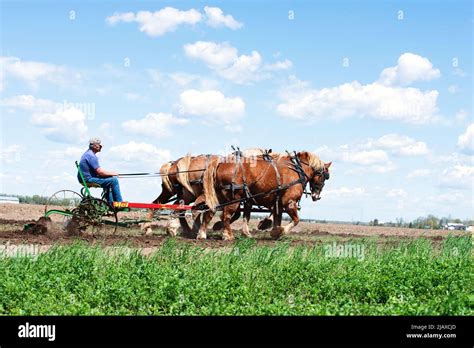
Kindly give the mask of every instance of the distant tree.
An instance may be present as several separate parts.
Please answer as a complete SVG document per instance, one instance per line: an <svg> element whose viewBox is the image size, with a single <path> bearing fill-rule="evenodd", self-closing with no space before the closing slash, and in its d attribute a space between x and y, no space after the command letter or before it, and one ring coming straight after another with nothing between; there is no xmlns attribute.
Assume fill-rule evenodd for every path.
<svg viewBox="0 0 474 348"><path fill-rule="evenodd" d="M374 219L373 224L374 226L378 226L379 224L379 220L378 219Z"/></svg>

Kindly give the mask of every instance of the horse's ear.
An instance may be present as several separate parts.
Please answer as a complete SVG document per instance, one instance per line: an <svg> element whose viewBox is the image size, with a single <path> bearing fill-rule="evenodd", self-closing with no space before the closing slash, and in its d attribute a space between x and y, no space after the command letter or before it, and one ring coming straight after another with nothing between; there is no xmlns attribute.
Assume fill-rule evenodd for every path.
<svg viewBox="0 0 474 348"><path fill-rule="evenodd" d="M272 153L272 149L270 148L268 151L268 153Z"/></svg>
<svg viewBox="0 0 474 348"><path fill-rule="evenodd" d="M332 162L332 161L324 164L324 165L327 170L330 166L331 166Z"/></svg>

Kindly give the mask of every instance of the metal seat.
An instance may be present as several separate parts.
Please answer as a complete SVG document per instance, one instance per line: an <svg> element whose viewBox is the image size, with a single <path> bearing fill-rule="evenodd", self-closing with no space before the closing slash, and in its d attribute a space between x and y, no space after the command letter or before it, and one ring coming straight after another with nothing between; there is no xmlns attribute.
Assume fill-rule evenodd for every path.
<svg viewBox="0 0 474 348"><path fill-rule="evenodd" d="M101 188L101 186L99 184L87 182L86 184L88 188ZM83 186L85 185L83 184L82 184Z"/></svg>

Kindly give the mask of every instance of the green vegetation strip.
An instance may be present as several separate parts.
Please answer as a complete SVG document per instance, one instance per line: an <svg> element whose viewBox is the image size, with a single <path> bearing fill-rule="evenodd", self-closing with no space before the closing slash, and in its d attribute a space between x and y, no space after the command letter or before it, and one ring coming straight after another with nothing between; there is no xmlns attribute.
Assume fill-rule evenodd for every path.
<svg viewBox="0 0 474 348"><path fill-rule="evenodd" d="M271 246L257 246L253 240L240 240L228 249L205 249L170 239L151 256L144 256L139 251L128 248L119 251L79 244L54 247L46 253L31 257L0 257L0 314L5 315L419 315L474 315L472 244L471 237L450 237L437 247L423 239L407 242L388 248L381 248L372 240L361 240L339 243L344 247L354 242L358 255L336 254L334 245L299 246L295 247L282 242Z"/></svg>

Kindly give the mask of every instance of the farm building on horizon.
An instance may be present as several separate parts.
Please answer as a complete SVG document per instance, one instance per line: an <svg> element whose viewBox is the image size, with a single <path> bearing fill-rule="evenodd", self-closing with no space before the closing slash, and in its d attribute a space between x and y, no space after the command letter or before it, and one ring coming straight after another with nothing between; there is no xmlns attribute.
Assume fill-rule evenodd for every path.
<svg viewBox="0 0 474 348"><path fill-rule="evenodd" d="M0 204L4 203L15 204L19 204L19 198L17 197L8 196L0 195Z"/></svg>
<svg viewBox="0 0 474 348"><path fill-rule="evenodd" d="M442 229L451 230L466 230L467 228L464 224L460 223L448 223L442 227L444 228Z"/></svg>

